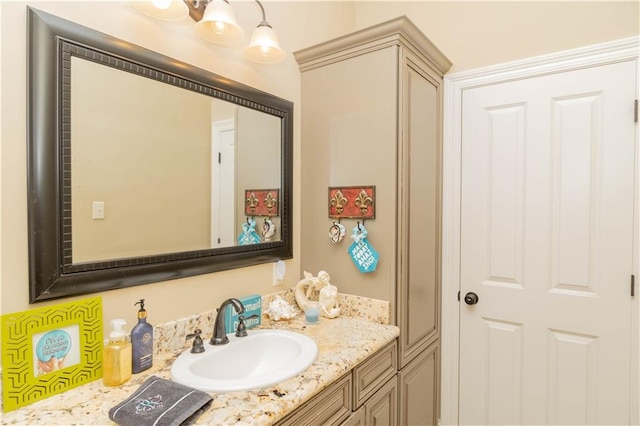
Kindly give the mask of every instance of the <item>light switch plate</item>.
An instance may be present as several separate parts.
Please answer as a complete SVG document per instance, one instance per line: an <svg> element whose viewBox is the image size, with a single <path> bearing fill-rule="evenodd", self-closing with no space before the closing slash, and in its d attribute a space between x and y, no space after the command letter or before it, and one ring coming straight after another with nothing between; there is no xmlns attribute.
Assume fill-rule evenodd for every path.
<svg viewBox="0 0 640 426"><path fill-rule="evenodd" d="M93 204L93 210L92 219L97 220L104 219L105 215L104 204L104 202L100 201L94 201Z"/></svg>

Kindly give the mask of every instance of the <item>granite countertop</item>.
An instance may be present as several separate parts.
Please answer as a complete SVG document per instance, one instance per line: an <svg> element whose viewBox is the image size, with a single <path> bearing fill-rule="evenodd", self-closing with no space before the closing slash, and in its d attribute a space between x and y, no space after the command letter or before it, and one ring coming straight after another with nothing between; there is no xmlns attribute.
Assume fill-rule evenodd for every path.
<svg viewBox="0 0 640 426"><path fill-rule="evenodd" d="M370 299L357 298L354 304L345 307L341 316L334 319L321 318L319 325L307 325L301 312L289 321L272 321L264 314L260 328L277 328L295 331L309 336L317 343L319 351L317 360L304 372L297 376L273 386L256 390L215 394L209 409L198 418L196 424L254 425L269 425L281 419L342 376L399 335L399 329L395 326L380 323L378 318L360 314L367 309L358 309L359 304L367 305ZM188 348L190 343L181 343L181 349L155 354L153 368L134 376L126 383L118 387L107 387L99 380L51 397L14 411L2 415L2 424L43 425L115 424L108 419L109 409L128 397L151 375L170 379L170 368L177 355ZM203 328L206 337L209 328Z"/></svg>

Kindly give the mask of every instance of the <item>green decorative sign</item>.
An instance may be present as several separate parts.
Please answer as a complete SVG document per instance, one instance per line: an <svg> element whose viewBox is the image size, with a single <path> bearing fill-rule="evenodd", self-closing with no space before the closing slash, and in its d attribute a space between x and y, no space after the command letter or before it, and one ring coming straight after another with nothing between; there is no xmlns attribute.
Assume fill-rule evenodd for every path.
<svg viewBox="0 0 640 426"><path fill-rule="evenodd" d="M102 301L100 297L88 299L26 311L8 314L1 316L2 336L2 367L3 411L8 412L92 381L102 377L102 360L103 340L102 317Z"/></svg>

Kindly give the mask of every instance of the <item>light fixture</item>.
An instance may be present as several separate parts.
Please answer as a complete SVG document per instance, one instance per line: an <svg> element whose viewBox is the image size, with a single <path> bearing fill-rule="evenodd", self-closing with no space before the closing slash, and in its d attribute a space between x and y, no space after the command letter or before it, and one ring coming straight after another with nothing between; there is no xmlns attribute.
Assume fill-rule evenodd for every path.
<svg viewBox="0 0 640 426"><path fill-rule="evenodd" d="M247 59L255 62L269 64L280 62L284 59L285 55L284 50L280 48L277 36L271 25L267 22L264 8L258 0L255 0L262 12L262 20L254 31L250 42L249 46L245 48L244 54Z"/></svg>
<svg viewBox="0 0 640 426"><path fill-rule="evenodd" d="M225 45L237 43L243 39L244 33L237 23L235 17L233 10L226 0L211 0L206 6L202 19L196 23L195 27L197 35L208 42Z"/></svg>
<svg viewBox="0 0 640 426"><path fill-rule="evenodd" d="M151 1L133 1L132 5L135 9L144 14L153 18L166 21L175 21L183 19L189 14L189 9L186 3L182 0L153 0Z"/></svg>
<svg viewBox="0 0 640 426"><path fill-rule="evenodd" d="M237 24L233 10L227 0L155 0L137 1L133 0L132 5L139 11L147 16L166 21L182 19L188 15L196 21L195 32L202 39L212 43L227 46L236 44L243 39L244 33L241 27ZM260 8L262 15L262 20L253 32L249 45L245 48L244 55L247 59L258 63L269 64L281 62L286 56L285 51L280 47L276 33L266 19L266 14L263 6L259 0L254 0Z"/></svg>

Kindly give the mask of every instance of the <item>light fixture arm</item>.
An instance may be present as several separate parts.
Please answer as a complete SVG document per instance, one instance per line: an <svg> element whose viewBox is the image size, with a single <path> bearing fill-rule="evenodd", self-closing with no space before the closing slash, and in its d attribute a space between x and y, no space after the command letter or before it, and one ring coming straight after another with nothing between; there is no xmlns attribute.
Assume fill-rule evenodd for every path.
<svg viewBox="0 0 640 426"><path fill-rule="evenodd" d="M187 6L189 10L189 16L196 22L200 21L203 17L205 9L209 2L209 0L182 0Z"/></svg>
<svg viewBox="0 0 640 426"><path fill-rule="evenodd" d="M259 24L258 26L267 26L270 28L272 28L270 24L268 22L266 18L266 15L265 10L263 6L259 0L253 0L257 3L261 10L262 16L262 20Z"/></svg>
<svg viewBox="0 0 640 426"><path fill-rule="evenodd" d="M189 9L189 13L192 19L197 22L201 20L203 16L205 8L209 4L211 0L183 0ZM261 11L262 16L262 20L257 26L266 26L271 27L266 18L266 13L264 8L262 4L259 0L254 0L258 5ZM230 2L227 0L223 0L227 3Z"/></svg>

